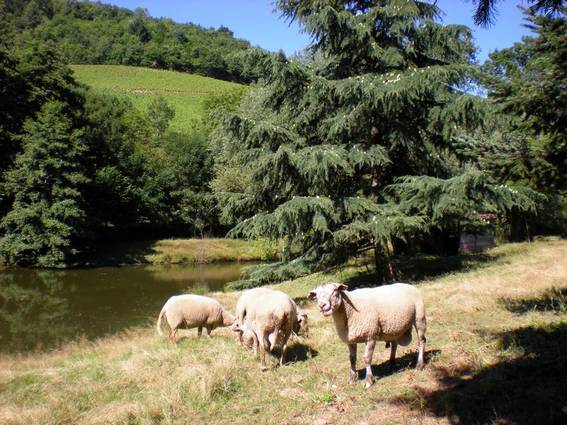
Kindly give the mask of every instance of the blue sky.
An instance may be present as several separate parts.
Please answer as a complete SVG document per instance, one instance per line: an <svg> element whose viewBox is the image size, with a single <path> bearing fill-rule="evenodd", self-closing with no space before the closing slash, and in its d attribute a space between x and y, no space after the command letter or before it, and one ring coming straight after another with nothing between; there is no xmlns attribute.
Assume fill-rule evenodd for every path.
<svg viewBox="0 0 567 425"><path fill-rule="evenodd" d="M299 51L309 43L309 37L301 32L296 24L290 24L274 13L271 0L103 0L101 1L132 9L138 7L147 8L152 17L166 17L178 22L192 22L208 28L224 25L231 29L237 37L246 39L254 45L273 51L282 50L289 54ZM438 0L438 6L445 12L444 23L464 24L473 29L477 45L481 48L477 58L482 62L492 50L509 47L530 32L521 25L523 21L521 12L517 9L517 5L526 5L525 1L501 0L497 2L498 13L495 24L490 29L483 29L475 26L472 21L473 7L471 0Z"/></svg>

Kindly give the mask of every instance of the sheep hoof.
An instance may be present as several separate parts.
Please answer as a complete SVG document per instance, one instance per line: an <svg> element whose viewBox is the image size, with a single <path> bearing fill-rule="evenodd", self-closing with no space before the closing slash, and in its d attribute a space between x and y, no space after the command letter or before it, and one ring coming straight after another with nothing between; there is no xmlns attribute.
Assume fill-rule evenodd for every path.
<svg viewBox="0 0 567 425"><path fill-rule="evenodd" d="M418 362L416 366L416 369L420 371L422 371L424 368L424 363L422 362Z"/></svg>
<svg viewBox="0 0 567 425"><path fill-rule="evenodd" d="M263 372L268 371L268 367L264 365L261 366L261 371Z"/></svg>
<svg viewBox="0 0 567 425"><path fill-rule="evenodd" d="M366 389L370 388L373 384L374 383L373 379L369 379L365 380L365 389Z"/></svg>

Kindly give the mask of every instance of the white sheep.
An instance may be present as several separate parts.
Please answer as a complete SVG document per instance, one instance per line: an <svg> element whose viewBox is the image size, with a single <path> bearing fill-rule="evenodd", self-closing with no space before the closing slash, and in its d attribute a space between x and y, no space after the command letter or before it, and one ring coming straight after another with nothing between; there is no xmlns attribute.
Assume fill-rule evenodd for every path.
<svg viewBox="0 0 567 425"><path fill-rule="evenodd" d="M237 303L236 310L236 324L232 327L235 332L242 332L241 336L245 335L247 329L251 330L256 337L252 341L259 346L262 370L267 370L265 355L266 349L271 352L276 345L281 345L280 365L283 365L288 340L292 332L300 327L297 315L297 307L294 301L285 293L267 288L254 288L243 292ZM256 353L256 345L254 347Z"/></svg>
<svg viewBox="0 0 567 425"><path fill-rule="evenodd" d="M169 338L170 342L174 341L178 328L190 329L198 327L198 336L202 336L202 329L206 328L208 337L211 331L218 327L231 326L234 321L234 316L227 311L218 301L212 298L199 295L189 294L172 296L164 305L158 317L157 326L157 331L160 336L163 335L161 328L161 322L164 315L170 327Z"/></svg>
<svg viewBox="0 0 567 425"><path fill-rule="evenodd" d="M237 341L243 346L248 349L253 349L256 356L257 352L258 341L255 333L252 328L250 323L246 321L241 324L236 319L234 323L230 329L237 335Z"/></svg>
<svg viewBox="0 0 567 425"><path fill-rule="evenodd" d="M424 369L424 360L426 321L423 299L420 291L411 285L399 283L373 288L358 289L347 293L345 285L336 283L326 283L309 292L309 298L316 299L320 312L325 316L332 315L339 338L348 345L350 362L349 383L353 383L357 377L356 368L356 343L367 343L364 357L366 369L365 388L371 387L373 380L371 365L373 353L376 341L386 341L391 343L390 364L394 363L397 345L407 346L411 341L412 325L416 328L418 339L418 352L417 369Z"/></svg>
<svg viewBox="0 0 567 425"><path fill-rule="evenodd" d="M276 292L284 293L280 291L275 291L269 288L260 287L243 291L237 302L235 310L236 322L243 324L245 323L246 311L247 306L253 304L264 294L272 294ZM284 294L291 302L295 311L296 321L295 321L292 329L295 334L308 336L308 314L297 307L296 303L286 294ZM234 328L233 330L237 333L245 329Z"/></svg>

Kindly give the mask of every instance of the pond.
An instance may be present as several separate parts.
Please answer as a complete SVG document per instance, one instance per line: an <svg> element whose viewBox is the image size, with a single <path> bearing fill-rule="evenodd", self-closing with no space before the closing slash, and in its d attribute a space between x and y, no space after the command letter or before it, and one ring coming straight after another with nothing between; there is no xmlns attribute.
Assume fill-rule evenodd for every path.
<svg viewBox="0 0 567 425"><path fill-rule="evenodd" d="M82 337L91 339L119 332L127 328L140 325L154 326L162 306L170 296L183 293L203 293L209 291L222 291L227 282L238 279L240 271L244 265L236 263L222 263L224 264L152 266L106 267L89 269L57 270L11 269L0 271L0 352L9 353L51 349L65 342Z"/></svg>

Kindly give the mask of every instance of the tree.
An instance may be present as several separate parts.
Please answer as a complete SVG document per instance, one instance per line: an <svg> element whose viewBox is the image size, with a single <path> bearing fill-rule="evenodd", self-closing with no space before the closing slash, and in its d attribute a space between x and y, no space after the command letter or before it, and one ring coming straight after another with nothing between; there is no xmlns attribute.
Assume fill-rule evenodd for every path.
<svg viewBox="0 0 567 425"><path fill-rule="evenodd" d="M24 127L24 133L22 137L23 151L17 156L14 167L7 173L6 182L7 189L15 197L11 211L1 220L0 225L3 235L0 241L0 252L11 264L34 265L49 267L62 266L69 262L77 252L76 246L85 219L82 203L81 188L88 180L82 172L87 147L83 144L81 131L75 128L71 120L65 113L64 105L59 102L48 102L42 108L36 120L28 120Z"/></svg>
<svg viewBox="0 0 567 425"><path fill-rule="evenodd" d="M161 139L169 126L171 121L175 115L175 111L167 102L163 96L158 96L153 98L148 106L147 115L150 124L154 130L154 133L156 140Z"/></svg>
<svg viewBox="0 0 567 425"><path fill-rule="evenodd" d="M567 209L567 183L564 177L567 173L567 137L564 124L567 120L567 23L564 8L559 16L552 17L538 16L529 10L524 11L534 35L524 39L510 48L491 53L488 60L483 64L479 81L486 89L493 113L486 131L474 140L465 138L464 144L472 157L479 158L483 168L488 169L504 183L521 184L546 194L548 199L541 209L540 219L530 221L534 229L566 229ZM526 237L526 223L522 220L517 220L512 232L517 240Z"/></svg>
<svg viewBox="0 0 567 425"><path fill-rule="evenodd" d="M236 114L229 115L213 134L213 144L222 150L214 157L238 162L251 181L245 191L231 192L216 188L221 203L223 220L234 225L230 235L278 238L285 240L284 263L257 269L244 285L255 285L278 279L285 279L335 264L364 250L374 249L379 281L393 278L387 265L392 239L408 239L435 229L457 232L464 228L481 226L478 211L499 211L516 207L523 209L535 208L533 201L519 190L493 186L489 177L459 161L452 142L459 129L476 124L483 110L483 100L463 93L473 48L470 31L466 27L436 23L439 11L435 5L418 1L353 1L333 2L281 0L276 4L284 16L298 21L312 36L311 61L306 64L287 59L283 54L261 54L250 58L266 77Z"/></svg>
<svg viewBox="0 0 567 425"><path fill-rule="evenodd" d="M488 26L492 24L496 10L496 6L497 0L473 0L473 2L476 6L474 17L475 24L483 26ZM565 4L565 0L531 0L527 3L531 3L530 10L534 13L539 13L551 15L552 14L558 13Z"/></svg>
<svg viewBox="0 0 567 425"><path fill-rule="evenodd" d="M530 150L539 158L539 164L527 171L532 175L531 187L545 191L552 190L567 191L567 182L565 178L567 171L567 135L565 131L565 124L567 120L567 21L564 7L562 16L554 17L539 17L526 10L526 15L536 36L532 37L525 37L521 43L515 43L513 47L492 53L482 68L481 83L488 88L488 96L496 105L497 109L511 118L510 126L512 130L522 135Z"/></svg>
<svg viewBox="0 0 567 425"><path fill-rule="evenodd" d="M147 27L145 23L145 19L140 16L136 16L130 24L129 29L130 33L137 36L140 42L145 43L149 42L152 39L151 34Z"/></svg>
<svg viewBox="0 0 567 425"><path fill-rule="evenodd" d="M22 127L26 119L37 113L46 102L52 100L60 101L68 105L67 112L80 114L83 99L81 87L72 78L71 71L63 62L60 56L51 46L34 43L22 47L17 50L12 50L0 48L0 149L1 153L0 158L0 218L6 213L13 200L3 189L2 183L5 171L11 167L17 154L21 151L21 139L15 136L22 133Z"/></svg>

